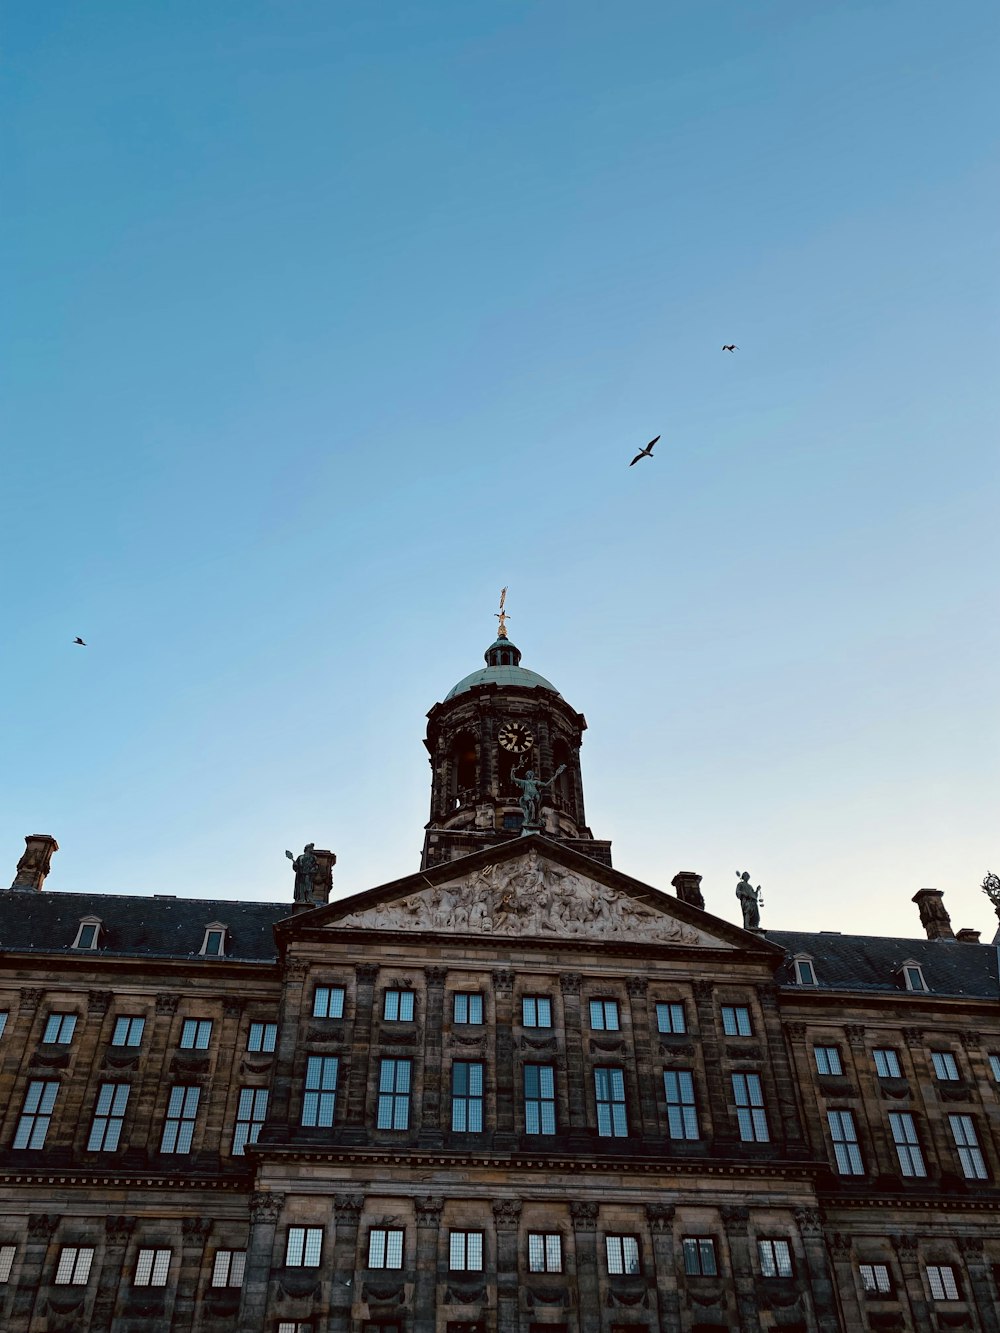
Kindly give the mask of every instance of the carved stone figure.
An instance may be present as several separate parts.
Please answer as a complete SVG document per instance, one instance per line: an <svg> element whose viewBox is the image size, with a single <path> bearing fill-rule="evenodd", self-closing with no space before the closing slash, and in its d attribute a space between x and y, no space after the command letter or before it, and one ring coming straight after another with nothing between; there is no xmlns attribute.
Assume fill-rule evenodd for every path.
<svg viewBox="0 0 1000 1333"><path fill-rule="evenodd" d="M536 778L533 769L528 769L522 779L514 771L510 778L521 790L519 802L523 815L523 829L535 829L539 827L538 817L541 794L543 790L550 786L565 770L565 765L560 765L551 778L544 782Z"/></svg>
<svg viewBox="0 0 1000 1333"><path fill-rule="evenodd" d="M292 867L295 874L294 887L294 902L307 903L313 901L313 886L319 866L319 861L313 853L315 844L309 842L298 857L294 857L290 851L286 850L286 857L292 861Z"/></svg>
<svg viewBox="0 0 1000 1333"><path fill-rule="evenodd" d="M736 893L742 909L744 929L756 931L760 929L760 913L759 908L762 900L760 885L755 888L751 885L749 872L737 872L738 882Z"/></svg>

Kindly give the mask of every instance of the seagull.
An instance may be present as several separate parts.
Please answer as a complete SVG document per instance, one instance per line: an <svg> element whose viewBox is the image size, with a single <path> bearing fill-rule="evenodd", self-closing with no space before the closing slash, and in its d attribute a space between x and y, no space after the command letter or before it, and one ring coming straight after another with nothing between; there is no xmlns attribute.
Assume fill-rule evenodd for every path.
<svg viewBox="0 0 1000 1333"><path fill-rule="evenodd" d="M732 352L740 349L735 345L732 344L728 345L723 345L722 350Z"/></svg>
<svg viewBox="0 0 1000 1333"><path fill-rule="evenodd" d="M84 640L80 637L76 637L73 642L76 645L83 646L87 646Z"/></svg>
<svg viewBox="0 0 1000 1333"><path fill-rule="evenodd" d="M661 437L658 435L643 449L631 460L629 466L633 466L637 462L644 457L652 457L652 453L653 447Z"/></svg>

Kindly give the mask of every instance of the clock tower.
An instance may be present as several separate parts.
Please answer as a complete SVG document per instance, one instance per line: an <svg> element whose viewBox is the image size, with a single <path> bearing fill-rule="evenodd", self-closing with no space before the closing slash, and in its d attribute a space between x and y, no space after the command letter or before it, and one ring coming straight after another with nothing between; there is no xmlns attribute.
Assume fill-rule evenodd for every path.
<svg viewBox="0 0 1000 1333"><path fill-rule="evenodd" d="M521 666L521 651L508 639L502 607L498 637L485 652L485 666L462 679L429 711L426 742L432 773L431 807L420 868L424 869L536 831L611 866L610 841L595 840L585 820L580 751L586 721L546 678Z"/></svg>

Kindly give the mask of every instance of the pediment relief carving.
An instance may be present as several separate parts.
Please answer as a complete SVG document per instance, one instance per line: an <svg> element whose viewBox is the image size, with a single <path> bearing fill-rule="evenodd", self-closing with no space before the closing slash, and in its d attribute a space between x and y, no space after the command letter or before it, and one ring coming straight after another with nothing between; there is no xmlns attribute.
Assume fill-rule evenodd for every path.
<svg viewBox="0 0 1000 1333"><path fill-rule="evenodd" d="M423 889L405 898L347 914L330 924L343 928L437 931L515 936L555 936L593 940L626 939L640 942L727 947L722 941L620 891L601 884L540 855L534 848L525 855L479 869L459 880Z"/></svg>

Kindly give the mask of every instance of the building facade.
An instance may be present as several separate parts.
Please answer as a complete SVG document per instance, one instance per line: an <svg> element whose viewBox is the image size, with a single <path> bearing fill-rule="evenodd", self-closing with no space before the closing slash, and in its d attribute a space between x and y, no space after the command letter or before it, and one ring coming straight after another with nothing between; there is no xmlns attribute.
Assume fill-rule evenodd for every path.
<svg viewBox="0 0 1000 1333"><path fill-rule="evenodd" d="M996 949L968 930L954 934L937 890L916 894L923 934L915 940L741 929L707 911L697 874L678 872L668 893L620 874L585 822L579 748L586 723L500 633L483 669L462 681L427 717L433 793L420 871L389 884L330 903L333 853L308 849L296 863L295 901L267 903L45 891L54 838L30 836L10 891L0 896L0 1107L0 1327L12 1333L260 1333L668 1333L968 1329L999 1333L1000 995Z"/></svg>

